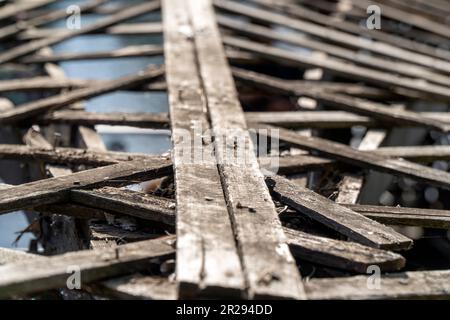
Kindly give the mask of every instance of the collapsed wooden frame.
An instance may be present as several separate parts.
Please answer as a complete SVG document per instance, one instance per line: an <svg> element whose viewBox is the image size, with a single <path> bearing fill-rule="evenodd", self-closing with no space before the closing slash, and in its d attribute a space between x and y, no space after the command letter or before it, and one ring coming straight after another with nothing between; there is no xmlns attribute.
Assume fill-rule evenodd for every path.
<svg viewBox="0 0 450 320"><path fill-rule="evenodd" d="M64 285L64 265L73 261L83 266L83 273L92 290L118 296L154 297L155 286L168 286L170 292L162 298L209 296L213 297L322 299L429 297L448 298L448 289L434 285L446 272L422 272L399 274L408 278L408 284L397 291L395 281L385 278L386 288L376 296L361 287L364 277L302 281L293 258L356 273L365 273L369 265L377 265L384 271L400 270L406 261L399 254L384 250L409 249L412 241L380 223L441 228L450 228L450 215L448 211L356 205L341 199L334 202L279 176L262 177L257 161L264 167L269 158L252 159L246 166L238 167L222 163L223 154L217 151L212 162L195 165L184 163L177 158L178 152L189 152L179 140L178 130L191 128L195 120L212 129L217 138L230 126L247 136L247 126L254 129L281 126L288 128L339 128L360 125L371 127L414 126L448 132L450 120L446 113L421 113L403 110L391 110L389 105L366 100L394 95L398 98L449 101L447 52L438 51L432 58L428 46L401 42L402 50L393 46L389 35L373 36L391 45L375 42L366 45L371 52L400 60L412 67L406 71L367 55L350 55L350 51L333 51L327 41L358 47L357 37L338 31L323 33L326 29L316 24L315 15L305 19L294 4L277 5L277 14L267 11L268 1L252 1L262 6L260 10L232 1L214 1L216 8L268 23L278 24L321 38L323 42L284 35L256 25L244 24L220 15L216 19L211 0L191 1L164 0L162 24L128 26L120 30L119 23L160 8L159 1L152 1L114 12L111 16L80 30L51 35L42 32L26 43L0 54L0 66L7 63L40 64L69 60L132 57L165 54L165 67L153 67L134 75L110 81L91 83L52 76L23 83L0 83L0 92L49 89L63 91L59 94L7 110L0 115L1 125L21 128L36 124L44 126L57 124L79 126L80 133L98 138L92 128L95 124L128 125L147 128L171 128L174 147L173 159L105 151L101 144L94 150L54 147L41 140L25 139L28 145L0 145L0 158L46 163L52 177L45 180L1 188L0 211L7 212L31 207L45 215L61 214L83 219L103 219L111 215L124 215L177 228L176 251L160 239L124 245L125 260L116 258L122 249L102 249L105 255L117 256L97 265L94 253L87 251L41 259L19 262L3 267L0 277L0 296L25 295ZM324 158L307 155L281 157L279 173L290 174L341 164L388 172L445 188L449 187L450 179L447 173L398 158L427 163L437 160L448 160L449 150L445 147L355 149L316 137L306 137L287 129L279 129L281 140L298 147L320 153ZM170 114L94 114L69 108L79 101L121 89L169 90ZM356 78L368 83L379 85L382 89L355 85L328 83L321 84L284 80L228 66L235 56L223 48L223 44L251 53L250 59L268 59L288 66L317 67L344 77ZM96 32L122 34L131 33L164 33L164 47L142 47L89 54L50 54L38 50L76 36ZM242 113L233 78L240 84L296 97L304 96L348 112ZM138 277L148 290L147 295L120 291L113 281L91 284L100 280L129 273L128 265L144 270L149 259L176 252L177 288L166 281ZM269 190L275 198L353 241L337 240L282 227ZM117 188L123 185L164 177L175 174L176 201ZM281 41L328 53L330 57L319 59L294 55L287 50L256 42L261 39ZM61 176L55 164L81 165L99 167L74 173L67 169ZM0 37L23 39L27 31L6 27L0 30ZM28 20L28 28L39 26L45 17L64 18L61 11ZM347 22L335 27L359 35L367 33ZM0 8L0 21L10 19L16 12L10 7ZM421 28L443 37L442 26L420 24ZM98 9L107 1L91 1L83 7L83 12ZM218 25L251 39L219 34ZM203 137L206 143L214 143L218 150L224 141ZM27 270L40 266L43 272L31 275ZM349 286L355 289L338 293L339 286ZM410 78L427 79L431 83L413 82ZM344 64L334 57L345 58L351 65ZM222 231L219 235L213 225L221 225ZM117 278L117 284L131 278ZM6 276L6 270L14 270L13 275ZM192 193L193 183L198 190ZM42 1L42 6L53 1ZM33 6L20 9L33 10Z"/></svg>

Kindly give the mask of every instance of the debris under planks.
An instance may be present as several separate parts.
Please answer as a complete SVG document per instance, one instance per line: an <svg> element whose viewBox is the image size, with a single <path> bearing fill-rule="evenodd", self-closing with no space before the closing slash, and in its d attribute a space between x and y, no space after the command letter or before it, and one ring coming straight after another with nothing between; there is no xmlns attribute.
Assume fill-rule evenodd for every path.
<svg viewBox="0 0 450 320"><path fill-rule="evenodd" d="M24 231L37 237L27 253L0 247L0 298L35 298L57 288L69 299L170 299L223 298L246 299L388 299L419 298L448 299L450 206L450 152L449 143L450 119L450 32L444 12L450 13L450 2L443 0L416 1L384 0L371 1L347 0L344 7L339 0L173 0L126 2L112 6L109 0L89 0L78 8L83 15L101 15L96 21L75 29L47 28L46 23L66 20L67 11L53 5L59 0L38 0L14 6L9 0L0 6L0 179L0 215L26 209L30 224ZM171 153L153 154L108 150L97 129L148 133L145 143L154 144L152 133L171 133ZM61 62L87 69L83 62L124 61L149 58L160 62L133 69L114 79L83 79L68 76ZM167 95L168 110L147 105L146 112L135 112L128 100L117 99L119 111L95 112L83 102L116 93ZM138 41L112 50L53 51L54 45L92 35L128 37L143 36L159 38L154 43ZM83 283L78 295L66 288L67 267L78 265ZM367 5L381 6L383 24L380 30L366 28ZM367 279L374 267L380 271L380 291L367 288ZM430 248L441 253L432 263L423 252ZM14 167L24 178L20 181L9 179Z"/></svg>

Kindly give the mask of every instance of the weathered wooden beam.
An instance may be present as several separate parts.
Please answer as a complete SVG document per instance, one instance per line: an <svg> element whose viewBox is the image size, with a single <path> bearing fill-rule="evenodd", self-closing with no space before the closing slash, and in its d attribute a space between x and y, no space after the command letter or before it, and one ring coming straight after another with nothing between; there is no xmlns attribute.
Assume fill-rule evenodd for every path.
<svg viewBox="0 0 450 320"><path fill-rule="evenodd" d="M153 45L141 45L137 46L131 46L111 51L102 51L90 52L74 53L70 52L66 53L61 53L49 55L31 55L20 60L21 63L27 63L25 64L36 63L61 62L66 61L87 60L104 59L108 59L125 58L134 57L157 56L163 54L163 49L161 46Z"/></svg>
<svg viewBox="0 0 450 320"><path fill-rule="evenodd" d="M450 211L446 210L440 210L416 208L394 207L390 207L366 205L359 205L341 204L369 218L385 224L415 226L442 229L450 229Z"/></svg>
<svg viewBox="0 0 450 320"><path fill-rule="evenodd" d="M87 26L81 29L69 30L64 33L46 38L29 42L12 48L1 53L0 54L0 65L10 62L37 51L42 48L50 46L80 35L90 33L97 30L101 30L116 24L158 9L160 5L159 1L151 1L131 6L115 14L102 19Z"/></svg>
<svg viewBox="0 0 450 320"><path fill-rule="evenodd" d="M197 51L197 58L215 139L214 142L219 170L221 175L222 184L235 231L235 236L240 252L250 298L304 298L300 275L286 244L285 237L273 203L253 152L254 148L247 130L245 117L238 99L236 89L226 57L210 0L188 1L193 27L192 31ZM235 154L237 146L245 155L245 161ZM234 138L239 139L236 145L229 142L230 132ZM229 160L229 154L234 155Z"/></svg>
<svg viewBox="0 0 450 320"><path fill-rule="evenodd" d="M396 46L381 42L368 40L364 41L358 36L335 30L330 29L314 23L304 21L298 18L294 19L278 13L253 7L233 1L223 0L214 0L215 4L218 8L264 22L280 25L321 39L332 43L336 43L343 47L350 47L359 50L363 50L372 52L376 54L427 67L442 72L450 73L450 62L445 60L435 58L400 48Z"/></svg>
<svg viewBox="0 0 450 320"><path fill-rule="evenodd" d="M361 245L357 243L332 239L313 235L293 229L285 228L283 230L288 238L288 242L290 249L294 256L300 259L330 267L358 273L367 273L368 267L373 265L379 267L384 271L395 271L403 268L405 264L405 260L401 255L388 251L373 248Z"/></svg>
<svg viewBox="0 0 450 320"><path fill-rule="evenodd" d="M208 130L210 126L208 120L209 116L197 62L197 52L192 38L194 32L191 19L197 19L197 15L190 15L188 2L183 0L165 0L163 4L163 21L165 42L166 78L168 88L172 136L177 209L177 258L176 271L178 287L178 293L181 298L190 298L204 295L240 297L245 294L245 281L225 200L214 154L209 156L205 150L212 139ZM220 225L221 233L215 230ZM184 139L190 139L188 144Z"/></svg>
<svg viewBox="0 0 450 320"><path fill-rule="evenodd" d="M396 232L392 229L367 218L324 197L306 188L301 187L280 176L273 175L266 177L266 181L274 196L280 201L290 206L311 218L331 228L357 242L366 245L377 248L401 250L408 249L412 246L412 241L404 236Z"/></svg>
<svg viewBox="0 0 450 320"><path fill-rule="evenodd" d="M71 104L80 100L90 98L116 90L135 86L144 83L149 80L157 77L161 75L163 71L163 67L150 67L143 71L140 72L135 75L122 77L117 79L105 82L101 84L86 88L79 89L35 101L21 105L10 111L3 113L0 117L0 124L14 124L21 121L27 120L33 117L49 111L56 110Z"/></svg>
<svg viewBox="0 0 450 320"><path fill-rule="evenodd" d="M0 213L4 213L35 206L59 202L67 200L70 194L70 190L91 187L98 187L107 185L110 180L123 180L125 185L127 180L137 180L142 181L149 180L165 176L171 172L171 164L169 160L162 159L157 161L140 160L125 162L109 166L84 171L64 176L37 181L16 186L3 190L0 196Z"/></svg>
<svg viewBox="0 0 450 320"><path fill-rule="evenodd" d="M379 288L370 276L359 276L339 278L313 279L305 284L308 299L315 300L334 300L338 299L353 300L396 299L439 299L448 300L450 297L450 271L446 270L441 270L437 271L420 271L388 274L380 276Z"/></svg>
<svg viewBox="0 0 450 320"><path fill-rule="evenodd" d="M393 73L403 76L426 80L431 83L435 83L444 86L448 85L450 81L450 77L430 70L424 67L413 64L400 61L391 61L382 57L374 56L348 49L344 47L323 42L306 37L302 34L295 34L282 32L269 28L249 23L245 21L230 18L223 16L219 16L219 23L224 27L232 30L239 34L244 34L256 40L260 39L274 41L279 41L296 46L325 53L333 57L341 59L357 65Z"/></svg>
<svg viewBox="0 0 450 320"><path fill-rule="evenodd" d="M321 58L303 55L280 48L273 47L253 41L238 38L230 36L223 37L224 44L250 52L256 55L283 65L296 66L304 68L316 67L321 68L329 72L354 80L361 80L366 82L373 83L388 88L393 87L399 89L405 89L418 92L424 97L430 99L438 99L446 101L450 101L450 89L447 87L423 82L417 79L403 77L393 74L359 66L347 63L331 57Z"/></svg>
<svg viewBox="0 0 450 320"><path fill-rule="evenodd" d="M150 161L153 159L157 161L161 160L163 158L156 156L151 156L144 154L129 153L125 152L102 151L98 151L76 148L60 147L56 148L38 147L31 147L23 145L18 145L0 144L0 159L12 159L24 161L41 161L53 164L74 164L72 165L82 164L92 166L102 166L114 164L125 161L137 160L141 159Z"/></svg>
<svg viewBox="0 0 450 320"><path fill-rule="evenodd" d="M34 1L22 1L19 3L10 3L0 8L0 20L3 20L11 18L18 14L44 6L48 5L56 1L57 0L36 0Z"/></svg>
<svg viewBox="0 0 450 320"><path fill-rule="evenodd" d="M149 260L153 258L162 258L167 257L174 253L174 237L169 236L156 239L148 240L100 250L91 250L81 251L40 259L32 259L0 266L0 298L9 298L20 295L24 295L61 287L66 287L66 282L72 271L68 271L68 267L73 266L78 268L81 273L80 278L83 284L108 278L114 276L126 274L134 271L146 269L149 265Z"/></svg>
<svg viewBox="0 0 450 320"><path fill-rule="evenodd" d="M147 220L164 223L171 226L175 225L175 202L168 199L158 197L148 194L128 190L108 187L91 190L72 190L70 194L70 198L73 202L92 207L120 213Z"/></svg>
<svg viewBox="0 0 450 320"><path fill-rule="evenodd" d="M339 160L345 163L363 168L371 169L396 175L409 177L415 180L421 181L446 189L450 188L450 174L444 171L435 169L414 163L401 159L394 159L390 158L370 152L365 152L354 149L346 145L316 137L304 137L290 130L279 128L277 132L280 140L297 146L304 149L315 151L328 157ZM256 129L266 128L269 135L276 128L272 126L255 124L251 126Z"/></svg>

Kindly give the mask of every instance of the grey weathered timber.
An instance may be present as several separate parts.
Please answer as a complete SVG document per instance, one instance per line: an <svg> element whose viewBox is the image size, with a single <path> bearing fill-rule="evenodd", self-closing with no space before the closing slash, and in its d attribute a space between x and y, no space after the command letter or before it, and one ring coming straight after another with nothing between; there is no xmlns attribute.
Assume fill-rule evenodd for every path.
<svg viewBox="0 0 450 320"><path fill-rule="evenodd" d="M279 126L292 129L309 127L314 128L327 128L331 129L342 128L349 128L355 126L362 126L371 128L376 127L390 127L392 126L405 127L409 126L400 121L394 125L392 122L379 122L369 117L355 114L343 111L287 111L285 112L250 112L246 113L247 121L252 123L256 122ZM439 119L450 124L450 114L445 112L418 112L422 118Z"/></svg>
<svg viewBox="0 0 450 320"><path fill-rule="evenodd" d="M159 1L151 1L129 7L115 14L102 19L87 26L81 29L70 30L60 34L46 38L29 42L10 49L0 53L0 65L13 61L24 56L35 52L42 48L50 46L71 38L77 36L93 32L94 31L104 29L113 25L158 9L160 5Z"/></svg>
<svg viewBox="0 0 450 320"><path fill-rule="evenodd" d="M11 18L20 13L24 12L41 7L47 5L48 5L56 1L57 0L36 0L34 1L23 1L19 4L15 3L10 3L0 8L0 20L4 20L10 18Z"/></svg>
<svg viewBox="0 0 450 320"><path fill-rule="evenodd" d="M382 271L395 271L403 268L405 264L405 260L401 255L388 251L373 248L353 242L344 241L312 235L307 233L292 229L284 228L284 232L288 238L288 242L290 249L294 256L300 259L323 265L329 267L336 268L352 272L363 273L367 273L368 267L372 265L378 266Z"/></svg>
<svg viewBox="0 0 450 320"><path fill-rule="evenodd" d="M120 213L151 221L160 222L170 225L175 225L175 202L170 200L139 192L128 190L108 187L91 190L72 190L70 194L70 198L73 202L92 207Z"/></svg>
<svg viewBox="0 0 450 320"><path fill-rule="evenodd" d="M176 190L177 214L177 258L176 271L178 287L178 293L181 298L190 298L200 295L242 297L245 292L245 283L240 261L216 163L214 156L209 156L202 148L207 148L212 139L207 131L210 127L205 95L196 59L196 49L192 40L194 30L190 22L194 17L189 15L188 2L182 0L165 0L163 4L163 20L165 43L166 79L168 87L173 147L173 156ZM198 140L186 143L186 138Z"/></svg>
<svg viewBox="0 0 450 320"><path fill-rule="evenodd" d="M387 72L391 72L403 76L426 80L444 86L449 85L450 77L445 75L439 74L424 67L400 61L391 61L382 57L372 56L365 53L358 52L335 45L308 38L303 35L282 32L269 28L230 18L220 15L219 20L220 25L241 34L245 34L254 39L264 39L274 41L280 41L300 47L323 52L333 57L341 59L357 65L361 65L369 68L378 69Z"/></svg>
<svg viewBox="0 0 450 320"><path fill-rule="evenodd" d="M301 212L311 218L331 228L357 242L366 245L377 248L401 250L410 248L412 244L411 240L396 232L392 229L367 218L324 197L306 188L304 188L280 176L273 175L266 177L266 181L274 196L282 202Z"/></svg>
<svg viewBox="0 0 450 320"><path fill-rule="evenodd" d="M157 161L161 160L163 158L156 156L151 156L144 154L128 153L124 152L102 151L96 151L77 148L60 147L56 148L36 147L21 145L0 144L0 159L15 159L25 161L42 161L54 164L82 164L92 166L101 166L114 164L125 161L137 160L141 159L150 161L153 159Z"/></svg>
<svg viewBox="0 0 450 320"><path fill-rule="evenodd" d="M441 59L450 60L450 53L430 45L416 41L380 30L372 30L364 26L352 21L347 21L343 19L331 19L325 14L310 9L305 6L292 2L279 2L271 0L251 0L265 6L271 6L276 5L278 9L291 16L303 19L326 26L357 35L366 36L371 38L377 40L411 51L419 52L419 53Z"/></svg>
<svg viewBox="0 0 450 320"><path fill-rule="evenodd" d="M216 155L221 176L222 184L235 231L235 235L241 256L241 260L245 274L250 298L304 298L300 275L287 246L282 228L268 190L264 183L264 178L260 171L247 128L244 114L240 105L231 72L228 65L210 0L189 1L189 10L193 25L193 32L201 78L204 88L213 131L215 138ZM238 159L235 148L240 148L247 159ZM231 138L240 138L239 143L226 141ZM231 160L227 155L232 155Z"/></svg>
<svg viewBox="0 0 450 320"><path fill-rule="evenodd" d="M308 299L315 300L334 300L338 299L351 300L399 299L439 299L448 300L450 297L450 271L446 270L438 270L436 271L420 271L400 273L394 273L381 276L380 286L379 289L375 289L373 280L367 276L360 276L337 278L314 279L305 284Z"/></svg>
<svg viewBox="0 0 450 320"><path fill-rule="evenodd" d="M369 51L374 53L414 64L423 66L443 72L450 73L450 62L445 60L435 58L404 49L378 41L372 41L368 39L362 39L357 36L336 30L331 30L323 26L313 23L304 21L300 19L293 19L282 14L271 11L256 8L233 1L223 0L214 0L217 7L264 22L277 24L324 40L328 42L339 44L342 47L350 47L355 49Z"/></svg>
<svg viewBox="0 0 450 320"><path fill-rule="evenodd" d="M159 129L164 129L169 128L169 116L165 113L124 113L120 112L114 113L97 113L81 111L61 110L62 111L57 111L35 120L36 122L44 124L55 123L82 125L96 125L100 124L115 125L120 125L137 127Z"/></svg>
<svg viewBox="0 0 450 320"><path fill-rule="evenodd" d="M113 80L97 85L91 87L78 89L73 91L46 98L20 105L13 110L4 113L0 115L0 124L12 124L29 119L33 117L49 111L56 110L71 104L80 100L90 98L116 90L134 86L144 83L149 80L157 77L161 75L163 71L163 67L149 67L144 71L139 72L135 75L127 76Z"/></svg>
<svg viewBox="0 0 450 320"><path fill-rule="evenodd" d="M341 204L369 218L380 222L384 224L415 226L442 229L450 229L450 211L446 210L441 210L417 208L395 207L390 207L366 205L361 205Z"/></svg>
<svg viewBox="0 0 450 320"><path fill-rule="evenodd" d="M344 176L339 184L338 193L335 202L342 204L345 203L350 204L356 204L363 186L365 177L362 175L349 174ZM387 133L385 130L380 130L372 129L367 131L360 143L358 147L358 150L366 151L371 150L376 150L382 143L385 140Z"/></svg>
<svg viewBox="0 0 450 320"><path fill-rule="evenodd" d="M20 60L20 62L28 64L33 63L42 63L55 62L70 61L83 60L106 59L112 59L132 57L136 57L155 56L163 54L163 50L161 46L153 45L140 45L136 46L132 46L126 47L120 49L109 51L101 51L82 53L63 53L48 55L34 55L26 57Z"/></svg>
<svg viewBox="0 0 450 320"><path fill-rule="evenodd" d="M0 298L9 298L20 295L24 295L55 288L66 286L66 281L73 272L72 268L68 273L68 268L76 266L81 272L81 282L86 283L128 273L139 270L144 270L148 267L150 259L167 257L174 253L174 237L169 236L161 238L132 243L112 248L108 248L101 250L93 250L81 251L59 255L43 259L32 259L0 266Z"/></svg>
<svg viewBox="0 0 450 320"><path fill-rule="evenodd" d="M296 66L303 68L307 68L314 67L321 68L333 74L339 75L354 80L360 80L379 85L388 88L392 87L406 89L410 91L416 91L428 99L437 99L445 101L450 100L450 88L425 82L418 79L403 77L393 74L351 64L342 61L331 57L321 58L303 55L283 49L269 46L265 44L230 36L223 37L224 44L250 52L256 55L283 65Z"/></svg>
<svg viewBox="0 0 450 320"><path fill-rule="evenodd" d="M28 183L2 190L0 197L0 212L3 213L40 205L48 204L57 202L67 200L69 195L70 190L89 187L98 187L107 185L110 180L122 180L125 185L127 180L142 181L162 177L171 173L171 164L169 160L162 159L158 161L154 160L150 161L144 160L140 160L125 162L109 166L83 171L69 175Z"/></svg>
<svg viewBox="0 0 450 320"><path fill-rule="evenodd" d="M316 137L304 137L293 131L280 128L278 127L279 139L304 149L316 151L319 153L352 165L389 173L396 175L409 177L415 180L427 182L433 185L448 189L450 188L450 174L444 171L431 168L401 159L393 159L371 152L366 152L357 150L345 145ZM275 130L273 126L253 124L252 128L262 128L271 129L267 131L270 135L270 130Z"/></svg>

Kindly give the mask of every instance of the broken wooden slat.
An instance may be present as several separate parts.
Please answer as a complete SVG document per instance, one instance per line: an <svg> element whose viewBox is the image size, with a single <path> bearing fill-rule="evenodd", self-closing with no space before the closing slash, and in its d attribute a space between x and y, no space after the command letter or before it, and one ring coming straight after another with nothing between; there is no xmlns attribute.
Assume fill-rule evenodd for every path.
<svg viewBox="0 0 450 320"><path fill-rule="evenodd" d="M304 260L330 267L360 273L366 273L369 266L374 265L379 267L384 271L392 271L402 269L405 264L405 260L401 255L387 251L364 246L356 243L332 239L313 235L293 229L285 228L283 229L288 239L288 243L293 254L301 260Z"/></svg>
<svg viewBox="0 0 450 320"><path fill-rule="evenodd" d="M75 270L68 271L69 267L77 268L81 273L81 282L86 283L110 277L129 273L134 270L144 269L148 267L150 258L163 258L169 256L174 253L173 242L175 238L170 236L157 239L132 243L112 248L108 248L101 250L94 250L80 251L51 257L44 259L34 259L0 266L0 298L8 298L19 295L23 295L60 287L65 287L67 279Z"/></svg>
<svg viewBox="0 0 450 320"><path fill-rule="evenodd" d="M412 241L388 227L384 226L334 202L308 189L295 184L284 178L275 175L266 177L266 181L272 192L280 201L300 211L309 217L320 222L355 241L365 245L377 248L390 249L407 249L411 247Z"/></svg>
<svg viewBox="0 0 450 320"><path fill-rule="evenodd" d="M23 63L42 63L55 62L70 61L83 60L106 59L137 57L155 56L163 54L163 50L161 46L151 45L141 45L137 46L131 46L111 51L101 51L81 53L63 53L48 55L34 55L26 57L20 60Z"/></svg>
<svg viewBox="0 0 450 320"><path fill-rule="evenodd" d="M11 124L19 122L41 114L42 113L64 107L80 100L90 98L116 90L134 86L145 82L162 74L163 70L161 67L149 67L144 71L131 76L126 76L118 79L105 82L105 83L90 87L74 90L68 93L65 93L47 98L45 98L18 106L13 110L3 113L0 117L0 124Z"/></svg>
<svg viewBox="0 0 450 320"><path fill-rule="evenodd" d="M202 150L210 143L212 138L207 131L209 127L207 109L203 90L196 59L196 52L192 37L193 30L187 2L183 0L165 0L163 4L163 20L165 43L166 77L169 94L170 115L172 128L173 156L176 190L177 212L177 258L176 271L178 286L178 293L181 298L190 298L200 295L209 295L239 297L243 296L245 288L244 278L240 261L215 159ZM200 139L200 143L193 141L191 144L191 139ZM217 233L216 226L221 227L221 232ZM190 139L188 144L184 139Z"/></svg>
<svg viewBox="0 0 450 320"><path fill-rule="evenodd" d="M96 208L104 209L109 211L121 213L143 219L157 222L161 222L170 225L175 225L175 203L169 200L151 195L133 191L108 187L91 190L71 190L70 199L74 202Z"/></svg>
<svg viewBox="0 0 450 320"><path fill-rule="evenodd" d="M374 279L367 276L359 276L339 278L313 279L305 284L308 299L315 300L331 300L342 299L346 300L403 299L443 299L448 300L450 297L450 271L444 270L445 271L438 270L436 271L419 271L381 275L379 287L375 287Z"/></svg>
<svg viewBox="0 0 450 320"><path fill-rule="evenodd" d="M383 72L347 63L331 57L321 58L303 55L283 49L270 46L256 42L229 36L225 36L223 40L225 44L234 47L250 52L269 60L285 65L303 67L314 67L321 68L332 73L349 78L353 80L357 79L386 87L391 87L405 89L415 91L426 97L446 101L450 100L450 88L425 82L418 79L408 78L385 72Z"/></svg>
<svg viewBox="0 0 450 320"><path fill-rule="evenodd" d="M59 147L57 148L32 147L21 145L6 145L0 144L0 159L14 159L26 161L42 161L54 164L82 164L92 166L101 166L114 164L125 161L137 160L141 159L150 161L153 159L157 161L161 160L163 158L156 156L151 156L144 154L128 153L124 152L102 151L95 151L76 148Z"/></svg>
<svg viewBox="0 0 450 320"><path fill-rule="evenodd" d="M189 10L191 17L199 67L215 139L216 155L224 192L235 229L235 235L240 252L250 298L304 298L299 272L285 242L285 238L273 203L257 163L241 106L238 100L235 85L228 65L210 0L189 1ZM225 141L225 137L230 138L230 131L234 138L239 138L239 148L244 151L246 159L229 159L226 155L234 154L234 145Z"/></svg>
<svg viewBox="0 0 450 320"><path fill-rule="evenodd" d="M304 137L292 131L280 128L278 128L279 139L304 149L316 151L320 153L343 162L363 168L367 168L402 176L406 176L416 180L423 181L439 187L450 188L450 174L444 171L435 169L414 163L401 159L393 159L382 156L372 152L365 152L357 150L345 145L316 137ZM270 131L276 128L272 126L254 124L252 127L257 128L267 128L270 135Z"/></svg>
<svg viewBox="0 0 450 320"><path fill-rule="evenodd" d="M352 205L342 204L345 206L367 217L385 224L415 226L442 229L450 229L450 212L446 210L440 210L416 208L394 207L375 206L367 205Z"/></svg>
<svg viewBox="0 0 450 320"><path fill-rule="evenodd" d="M68 199L69 191L76 188L97 187L107 185L108 181L117 179L126 181L126 179L144 181L165 176L171 172L171 166L170 161L162 159L158 161L137 160L135 161L124 162L114 165L84 171L68 175L24 184L12 187L2 191L0 195L0 213L15 211L20 209L63 201Z"/></svg>

